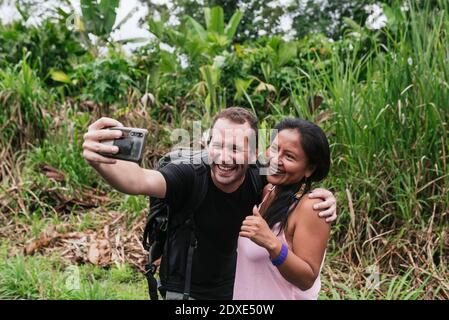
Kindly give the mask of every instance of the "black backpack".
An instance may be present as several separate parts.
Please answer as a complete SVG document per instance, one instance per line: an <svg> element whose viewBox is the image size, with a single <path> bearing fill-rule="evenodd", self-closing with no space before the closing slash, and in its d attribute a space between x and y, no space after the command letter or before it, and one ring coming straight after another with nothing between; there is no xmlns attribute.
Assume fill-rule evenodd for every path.
<svg viewBox="0 0 449 320"><path fill-rule="evenodd" d="M169 279L173 269L177 269L177 274L183 274L184 299L188 299L190 295L191 273L193 255L197 242L195 235L195 226L193 222L193 215L200 207L208 191L209 172L208 160L206 150L180 149L167 154L161 158L158 164L158 169L170 164L188 163L193 164L195 172L194 186L190 197L181 214L177 213L170 218L170 208L164 199L150 197L150 209L143 235L143 247L149 252L148 261L145 267L145 274L147 278L150 300L158 300L158 290L164 298L166 289L165 285L159 286L155 276L158 267L153 263L164 255L159 273L161 282L179 286L181 279ZM254 190L257 194L262 194L263 184L258 172L258 166L252 164L248 169ZM172 253L173 250L187 250L187 254Z"/></svg>

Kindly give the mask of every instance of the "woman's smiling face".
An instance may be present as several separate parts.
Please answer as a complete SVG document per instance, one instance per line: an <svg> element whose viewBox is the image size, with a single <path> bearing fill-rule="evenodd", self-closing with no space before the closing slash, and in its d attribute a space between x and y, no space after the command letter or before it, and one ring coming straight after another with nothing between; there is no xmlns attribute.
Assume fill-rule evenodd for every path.
<svg viewBox="0 0 449 320"><path fill-rule="evenodd" d="M305 177L310 177L314 171L308 164L307 157L301 145L301 136L298 130L292 129L285 129L280 131L279 131L266 153L266 155L269 161L269 173L267 177L268 182L274 185L289 185L300 182Z"/></svg>

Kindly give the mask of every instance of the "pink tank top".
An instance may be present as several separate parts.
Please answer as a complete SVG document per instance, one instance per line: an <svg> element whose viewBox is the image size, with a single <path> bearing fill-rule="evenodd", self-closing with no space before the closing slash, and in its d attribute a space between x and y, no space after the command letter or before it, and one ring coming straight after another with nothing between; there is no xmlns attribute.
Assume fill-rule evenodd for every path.
<svg viewBox="0 0 449 320"><path fill-rule="evenodd" d="M321 286L320 276L318 276L311 288L305 291L300 289L286 280L271 262L268 253L266 249L256 244L247 238L239 237L238 242L238 252L236 272L233 297L234 300L317 300ZM277 236L283 243L287 244L283 231ZM278 224L273 228L276 235L278 232Z"/></svg>

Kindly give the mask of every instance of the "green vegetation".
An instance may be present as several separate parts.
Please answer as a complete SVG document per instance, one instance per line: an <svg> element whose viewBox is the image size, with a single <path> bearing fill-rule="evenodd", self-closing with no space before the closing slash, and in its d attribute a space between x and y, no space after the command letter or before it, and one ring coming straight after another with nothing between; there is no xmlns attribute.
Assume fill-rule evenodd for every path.
<svg viewBox="0 0 449 320"><path fill-rule="evenodd" d="M378 30L369 29L356 19L346 18L335 41L317 32L288 42L276 36L242 39L240 33L246 14L217 7L205 10L205 20L198 13L182 20L180 25L170 27L150 17L145 24L157 39L128 55L109 38L113 23L103 20L80 31L67 26L68 15L63 13L36 26L28 26L22 21L0 26L0 236L2 244L0 259L0 298L57 299L146 299L144 278L138 267L145 252L127 243L138 243L147 208L147 199L118 193L105 184L84 161L81 154L82 135L92 121L102 115L110 116L129 126L146 127L150 132L144 166L149 167L171 147L170 134L174 128L191 128L193 120L202 120L202 126L207 129L214 113L227 106L239 105L253 110L261 121L261 127L269 128L285 116L299 116L320 123L331 141L332 172L323 185L337 195L339 220L335 225L322 274L322 299L449 299L449 127L449 7L446 1L424 2L408 1L407 11L398 0L382 7L389 22ZM66 259L68 242L72 251L108 234L113 256L107 265L94 265L85 259ZM57 227L59 234L51 233L50 240L31 254L23 255L24 248L51 226ZM67 290L66 269L77 265L80 275L80 290ZM91 32L99 35L104 42L86 44L84 40ZM87 10L98 10L86 7L82 19L96 19Z"/></svg>
<svg viewBox="0 0 449 320"><path fill-rule="evenodd" d="M79 267L75 267L62 264L58 256L42 257L43 256L27 257L19 256L7 259L3 249L0 262L0 294L3 299L50 299L54 300L63 299L81 300L146 299L146 281L144 275L136 272L126 264L119 267L112 267L108 269L103 269L90 265L83 265ZM75 275L80 277L78 282L72 280Z"/></svg>

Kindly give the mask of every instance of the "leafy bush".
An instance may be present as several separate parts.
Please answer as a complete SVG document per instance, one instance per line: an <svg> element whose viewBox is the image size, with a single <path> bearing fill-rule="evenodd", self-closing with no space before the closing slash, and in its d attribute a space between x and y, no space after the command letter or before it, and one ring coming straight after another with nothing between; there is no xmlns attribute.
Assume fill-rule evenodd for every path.
<svg viewBox="0 0 449 320"><path fill-rule="evenodd" d="M30 67L25 56L19 64L14 67L8 67L4 69L0 69L0 128L2 129L0 133L0 143L6 143L16 147L19 146L24 146L25 142L35 142L36 139L42 139L45 137L49 119L46 110L52 109L52 96L43 87L41 79L37 76L35 71Z"/></svg>
<svg viewBox="0 0 449 320"><path fill-rule="evenodd" d="M76 66L74 72L71 76L73 83L80 92L80 100L88 99L101 104L107 109L112 104L126 101L128 91L132 88L136 88L137 86L134 80L138 75L139 71L133 67L132 63L117 53L112 52L111 56L80 64Z"/></svg>
<svg viewBox="0 0 449 320"><path fill-rule="evenodd" d="M45 20L38 26L27 26L24 21L20 20L7 25L0 24L0 68L5 68L9 65L16 65L23 59L24 52L29 54L28 63L40 79L44 79L47 84L54 84L49 76L50 71L54 69L67 72L71 70L71 65L76 62L77 58L87 53L86 52L75 37L73 32L67 28L64 19L49 18Z"/></svg>

